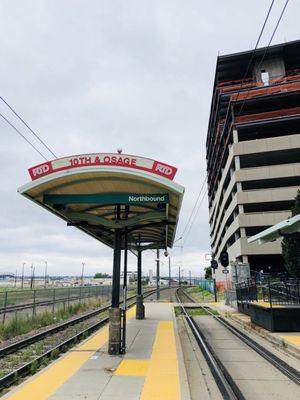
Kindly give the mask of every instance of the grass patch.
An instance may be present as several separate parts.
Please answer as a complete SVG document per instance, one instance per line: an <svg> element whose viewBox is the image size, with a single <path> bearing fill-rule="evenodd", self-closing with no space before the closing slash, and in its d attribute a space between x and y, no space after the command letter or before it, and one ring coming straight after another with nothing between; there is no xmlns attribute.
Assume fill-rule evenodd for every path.
<svg viewBox="0 0 300 400"><path fill-rule="evenodd" d="M16 336L24 334L36 329L47 326L56 322L62 322L75 315L86 312L85 311L99 307L101 304L100 300L93 299L86 302L71 304L66 307L61 307L53 314L49 311L45 311L34 316L22 315L14 314L14 316L6 320L5 324L0 325L0 340L7 340Z"/></svg>
<svg viewBox="0 0 300 400"><path fill-rule="evenodd" d="M208 312L203 308L186 308L186 310L189 316L191 317L207 315L210 315L211 312L214 315L219 315L219 313L217 310L213 310L209 308L206 309L210 312ZM174 307L176 317L182 315L182 311L181 307L177 306Z"/></svg>

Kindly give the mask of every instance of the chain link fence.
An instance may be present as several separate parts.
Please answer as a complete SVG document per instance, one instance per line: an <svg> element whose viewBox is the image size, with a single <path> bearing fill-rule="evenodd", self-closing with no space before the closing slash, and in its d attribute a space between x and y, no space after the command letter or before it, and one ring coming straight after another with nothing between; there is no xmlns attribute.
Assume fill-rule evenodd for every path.
<svg viewBox="0 0 300 400"><path fill-rule="evenodd" d="M34 316L38 313L44 311L48 311L54 314L59 307L68 307L79 302L89 301L91 299L96 299L100 303L108 303L111 299L112 285L102 285L100 286L84 286L76 287L54 288L39 289L9 290L0 292L0 317L3 323L5 323L6 319L17 315L30 315ZM133 291L132 287L129 291ZM121 291L121 299L123 295Z"/></svg>

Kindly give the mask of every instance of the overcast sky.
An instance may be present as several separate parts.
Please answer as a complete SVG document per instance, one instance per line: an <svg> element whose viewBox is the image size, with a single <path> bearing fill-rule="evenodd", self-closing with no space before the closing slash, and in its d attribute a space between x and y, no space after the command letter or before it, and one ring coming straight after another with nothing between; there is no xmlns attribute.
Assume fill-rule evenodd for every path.
<svg viewBox="0 0 300 400"><path fill-rule="evenodd" d="M92 152L114 152L121 146L124 153L135 154L157 159L178 167L176 181L184 186L186 190L177 236L183 231L205 175L205 144L215 66L217 55L252 49L270 4L269 0L79 0L0 0L0 93L59 156ZM111 250L61 221L18 194L17 188L30 180L26 169L44 160L0 118L1 145L0 150L1 195L0 270L20 270L23 262L36 265L36 274L42 273L46 259L51 273L80 274L82 261L86 262L86 274L92 274L98 271L111 272L112 264ZM174 271L181 264L184 269L199 275L205 262L204 255L210 251L207 201L205 196L192 229L183 242L183 248L177 247L172 251ZM273 43L299 39L300 0L291 0ZM267 43L285 0L276 0L270 20L261 44ZM0 109L31 141L35 140L1 102ZM150 251L145 255L144 272L154 267L155 254ZM136 269L136 261L133 255L130 259L130 269ZM163 271L167 272L167 263L163 262Z"/></svg>

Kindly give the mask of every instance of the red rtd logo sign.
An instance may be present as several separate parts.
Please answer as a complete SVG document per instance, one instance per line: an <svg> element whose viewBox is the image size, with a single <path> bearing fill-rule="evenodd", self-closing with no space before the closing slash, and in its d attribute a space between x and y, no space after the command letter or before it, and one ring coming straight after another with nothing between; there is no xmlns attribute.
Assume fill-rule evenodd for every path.
<svg viewBox="0 0 300 400"><path fill-rule="evenodd" d="M155 161L153 167L153 171L170 179L173 179L176 173L177 169L171 166Z"/></svg>
<svg viewBox="0 0 300 400"><path fill-rule="evenodd" d="M56 172L84 167L88 167L90 168L102 166L111 166L129 168L150 172L164 177L172 181L177 171L175 167L153 160L141 157L128 155L120 155L105 153L95 153L93 154L78 155L54 160L40 164L29 169L29 173L32 180L35 180L45 176Z"/></svg>
<svg viewBox="0 0 300 400"><path fill-rule="evenodd" d="M29 169L29 173L33 181L34 180L48 174L51 172L52 172L52 167L51 162L46 162L48 163L41 164Z"/></svg>

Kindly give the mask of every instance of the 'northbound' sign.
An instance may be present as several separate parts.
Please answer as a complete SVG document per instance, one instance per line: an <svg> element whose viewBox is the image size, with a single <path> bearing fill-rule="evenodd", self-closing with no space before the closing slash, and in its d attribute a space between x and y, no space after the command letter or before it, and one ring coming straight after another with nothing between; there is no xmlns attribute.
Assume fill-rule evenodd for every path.
<svg viewBox="0 0 300 400"><path fill-rule="evenodd" d="M53 160L33 167L28 170L32 180L35 180L44 176L60 171L83 167L115 166L118 167L130 168L150 172L164 177L172 181L177 171L177 168L161 162L143 157L121 154L103 153L92 153L94 154L76 155Z"/></svg>

